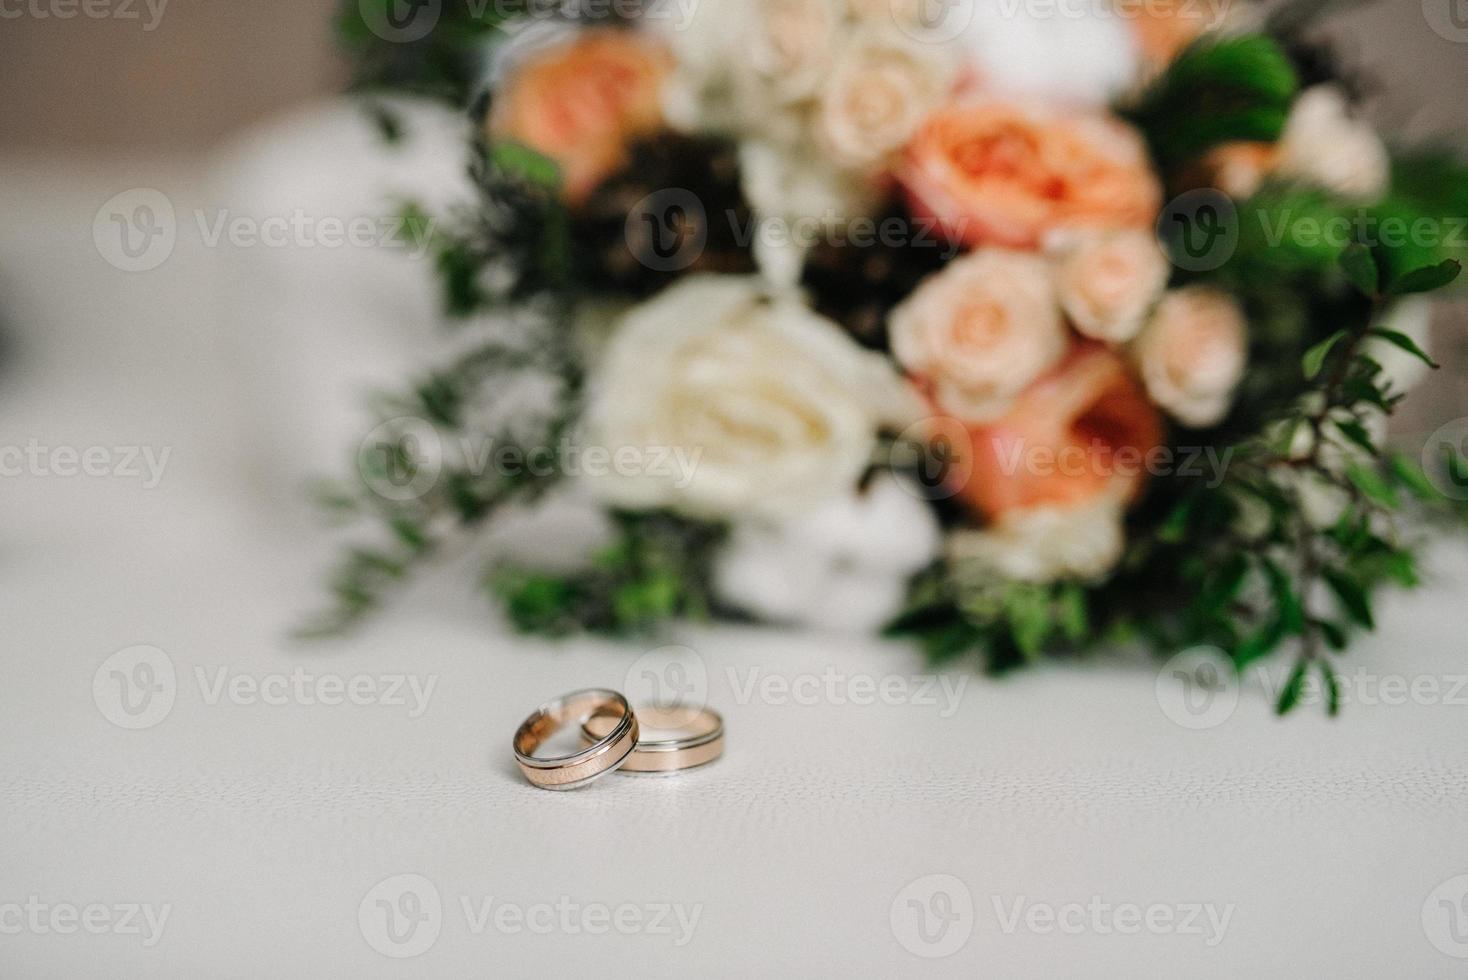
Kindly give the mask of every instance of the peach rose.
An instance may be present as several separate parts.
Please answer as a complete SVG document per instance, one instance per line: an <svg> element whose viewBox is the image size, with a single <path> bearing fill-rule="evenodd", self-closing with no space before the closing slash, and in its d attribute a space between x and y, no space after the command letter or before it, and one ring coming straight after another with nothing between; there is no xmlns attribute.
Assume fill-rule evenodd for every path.
<svg viewBox="0 0 1468 980"><path fill-rule="evenodd" d="M579 203L604 179L625 162L627 143L634 137L654 131L661 125L661 87L673 64L664 47L646 36L625 30L600 29L583 32L571 41L532 55L508 78L504 88L496 93L488 124L491 137L518 141L555 160L562 168L563 194L568 203Z"/></svg>
<svg viewBox="0 0 1468 980"><path fill-rule="evenodd" d="M1063 355L1068 340L1048 263L1040 256L989 248L961 258L922 282L911 296L890 313L889 328L893 352L901 366L922 381L941 408L968 422L986 420L1004 413L1012 399Z"/></svg>
<svg viewBox="0 0 1468 980"><path fill-rule="evenodd" d="M933 217L951 239L970 245L989 243L1018 248L1036 248L1047 233L1064 228L1147 228L1156 220L1163 194L1141 138L1132 128L1109 116L1088 112L1059 112L1031 106L989 101L958 106L939 112L917 133L897 174L918 214Z"/></svg>
<svg viewBox="0 0 1468 980"><path fill-rule="evenodd" d="M1134 345L1133 354L1151 399L1186 426L1205 427L1221 422L1231 407L1234 390L1242 377L1247 359L1247 328L1243 311L1229 294L1209 287L1196 286L1169 292L1158 305L1154 315Z"/></svg>
<svg viewBox="0 0 1468 980"><path fill-rule="evenodd" d="M1086 234L1065 245L1060 256L1057 275L1061 305L1078 331L1085 336L1115 344L1128 342L1140 331L1151 308L1166 287L1170 271L1167 260L1150 231L1125 230L1117 232Z"/></svg>
<svg viewBox="0 0 1468 980"><path fill-rule="evenodd" d="M1278 151L1273 143L1249 141L1236 141L1222 144L1209 151L1185 177L1184 182L1192 186L1212 186L1235 200L1244 200L1253 196L1278 163Z"/></svg>
<svg viewBox="0 0 1468 980"><path fill-rule="evenodd" d="M1120 355L1100 345L1083 341L1075 345L1060 365L1026 389L1001 419L969 428L970 452L955 469L962 482L952 487L960 500L995 523L1008 515L1043 508L1070 510L1103 500L1123 502L1135 496L1143 483L1145 455L1161 444L1162 426L1158 415Z"/></svg>

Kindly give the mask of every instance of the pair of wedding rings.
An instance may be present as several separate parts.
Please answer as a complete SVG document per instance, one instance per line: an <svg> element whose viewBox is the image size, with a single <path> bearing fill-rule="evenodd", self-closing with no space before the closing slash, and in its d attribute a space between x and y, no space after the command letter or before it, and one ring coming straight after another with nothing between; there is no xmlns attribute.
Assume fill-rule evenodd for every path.
<svg viewBox="0 0 1468 980"><path fill-rule="evenodd" d="M681 706L643 706L634 711L624 696L612 690L592 689L569 694L542 705L521 724L512 741L515 757L528 782L547 790L568 790L583 787L609 773L670 773L705 765L717 759L723 752L724 731L721 717L709 708ZM553 735L571 726L579 726L584 749L558 758L534 755ZM642 727L679 733L667 737L643 738Z"/></svg>

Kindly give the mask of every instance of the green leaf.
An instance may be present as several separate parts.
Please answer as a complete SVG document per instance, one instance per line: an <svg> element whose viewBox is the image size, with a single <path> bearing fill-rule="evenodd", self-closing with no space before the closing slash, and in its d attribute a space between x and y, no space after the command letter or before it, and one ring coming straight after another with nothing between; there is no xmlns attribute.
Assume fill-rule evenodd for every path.
<svg viewBox="0 0 1468 980"><path fill-rule="evenodd" d="M1305 376L1307 380L1313 380L1319 375L1330 352L1347 335L1345 330L1341 330L1310 348L1304 356L1302 362Z"/></svg>
<svg viewBox="0 0 1468 980"><path fill-rule="evenodd" d="M955 621L939 629L924 631L918 634L921 646L928 661L935 665L947 664L982 648L985 637L984 633L965 621Z"/></svg>
<svg viewBox="0 0 1468 980"><path fill-rule="evenodd" d="M1283 687L1276 707L1277 713L1281 716L1286 715L1298 705L1306 678L1307 660L1301 659L1296 664Z"/></svg>
<svg viewBox="0 0 1468 980"><path fill-rule="evenodd" d="M1390 291L1392 295L1399 296L1431 292L1443 288L1456 280L1461 272L1462 266L1458 260L1448 259L1435 266L1429 266L1417 269L1405 274L1391 284Z"/></svg>
<svg viewBox="0 0 1468 980"><path fill-rule="evenodd" d="M1357 419L1341 419L1334 422L1335 427L1354 444L1373 456L1377 451L1373 440L1367 429Z"/></svg>
<svg viewBox="0 0 1468 980"><path fill-rule="evenodd" d="M1317 668L1321 676L1327 701L1327 710L1330 717L1338 716L1340 708L1341 689L1340 680L1333 667L1326 659L1316 661Z"/></svg>
<svg viewBox="0 0 1468 980"><path fill-rule="evenodd" d="M1044 645L1052 630L1049 599L1044 590L1036 586L1016 585L1005 592L1004 603L1005 611L1015 643L1026 657L1034 657L1043 652Z"/></svg>
<svg viewBox="0 0 1468 980"><path fill-rule="evenodd" d="M1375 467L1355 462L1346 468L1346 476L1368 498L1384 507L1394 509L1399 506L1399 500L1393 487Z"/></svg>
<svg viewBox="0 0 1468 980"><path fill-rule="evenodd" d="M1060 627L1068 640L1073 643L1080 643L1086 639L1089 633L1089 616L1085 589L1074 583L1067 583L1062 589L1057 599L1057 616Z"/></svg>
<svg viewBox="0 0 1468 980"><path fill-rule="evenodd" d="M1335 569L1328 569L1323 572L1324 579L1340 603L1342 608L1355 622L1369 630L1376 628L1368 594L1356 581Z"/></svg>
<svg viewBox="0 0 1468 980"><path fill-rule="evenodd" d="M1441 367L1414 340L1405 334L1387 329L1377 328L1370 331L1370 335L1383 339L1409 354L1418 358L1435 370Z"/></svg>
<svg viewBox="0 0 1468 980"><path fill-rule="evenodd" d="M1276 40L1261 34L1242 34L1228 37L1214 36L1202 38L1184 50L1134 104L1119 109L1141 130L1165 172L1180 167L1215 145L1240 140L1273 142L1281 135L1299 81L1289 57Z"/></svg>
<svg viewBox="0 0 1468 980"><path fill-rule="evenodd" d="M1264 559L1263 566L1269 583L1271 594L1276 606L1278 630L1281 636L1299 633L1302 629L1304 621L1303 606L1292 579L1277 563L1269 559Z"/></svg>
<svg viewBox="0 0 1468 980"><path fill-rule="evenodd" d="M555 160L521 143L506 140L497 142L490 148L490 161L498 169L510 175L519 177L531 183L548 188L558 187L561 181L561 167Z"/></svg>
<svg viewBox="0 0 1468 980"><path fill-rule="evenodd" d="M1442 494L1416 462L1398 454L1392 454L1389 463L1393 475L1414 495L1425 502L1436 502L1442 500Z"/></svg>
<svg viewBox="0 0 1468 980"><path fill-rule="evenodd" d="M1197 496L1190 495L1185 497L1173 508L1157 531L1157 536L1160 541L1171 544L1180 543L1186 539L1191 516L1197 501Z"/></svg>
<svg viewBox="0 0 1468 980"><path fill-rule="evenodd" d="M1330 648L1335 651L1341 651L1345 649L1348 643L1348 637L1345 631L1337 624L1323 620L1311 620L1311 626L1319 631Z"/></svg>
<svg viewBox="0 0 1468 980"><path fill-rule="evenodd" d="M1359 243L1352 243L1341 255L1340 264L1348 280L1359 292L1368 297L1375 297L1379 291L1381 278L1380 271L1376 258L1369 248Z"/></svg>

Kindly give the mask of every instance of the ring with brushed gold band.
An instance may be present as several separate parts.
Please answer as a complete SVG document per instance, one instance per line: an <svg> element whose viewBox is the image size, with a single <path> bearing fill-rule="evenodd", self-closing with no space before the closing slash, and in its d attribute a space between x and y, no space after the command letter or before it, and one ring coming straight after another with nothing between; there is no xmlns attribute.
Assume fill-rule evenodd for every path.
<svg viewBox="0 0 1468 980"><path fill-rule="evenodd" d="M634 711L641 736L630 756L618 771L625 774L665 774L682 771L709 764L721 756L724 748L724 723L719 713L705 707L665 706L638 706ZM604 715L589 718L582 723L583 740L594 743L607 736L614 724L614 719ZM649 730L668 734L651 735Z"/></svg>
<svg viewBox="0 0 1468 980"><path fill-rule="evenodd" d="M626 764L638 745L639 729L637 717L622 694L606 689L589 689L565 695L542 705L522 723L513 738L513 748L517 762L526 779L539 788L558 791L581 788ZM568 755L553 757L538 757L534 753L560 730L578 726L593 725L600 734L581 750Z"/></svg>

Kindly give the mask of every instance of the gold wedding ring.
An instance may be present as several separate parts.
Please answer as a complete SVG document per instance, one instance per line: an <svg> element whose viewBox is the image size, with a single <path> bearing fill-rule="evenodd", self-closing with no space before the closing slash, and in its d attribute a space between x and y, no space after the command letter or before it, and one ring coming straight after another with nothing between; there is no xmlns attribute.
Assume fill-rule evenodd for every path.
<svg viewBox="0 0 1468 980"><path fill-rule="evenodd" d="M722 717L712 709L678 706L642 706L634 710L639 729L644 732L650 729L680 732L673 737L641 738L620 770L624 773L670 773L708 764L722 756L724 744L724 729ZM607 736L614 725L614 718L599 715L587 718L582 724L583 739L597 744Z"/></svg>
<svg viewBox="0 0 1468 980"><path fill-rule="evenodd" d="M639 731L637 718L623 695L606 689L590 689L569 694L541 706L521 724L513 739L515 757L526 779L538 787L550 790L567 790L579 788L619 768L628 760L637 744ZM586 748L571 755L539 759L532 754L555 733L570 726L595 724L601 732Z"/></svg>

